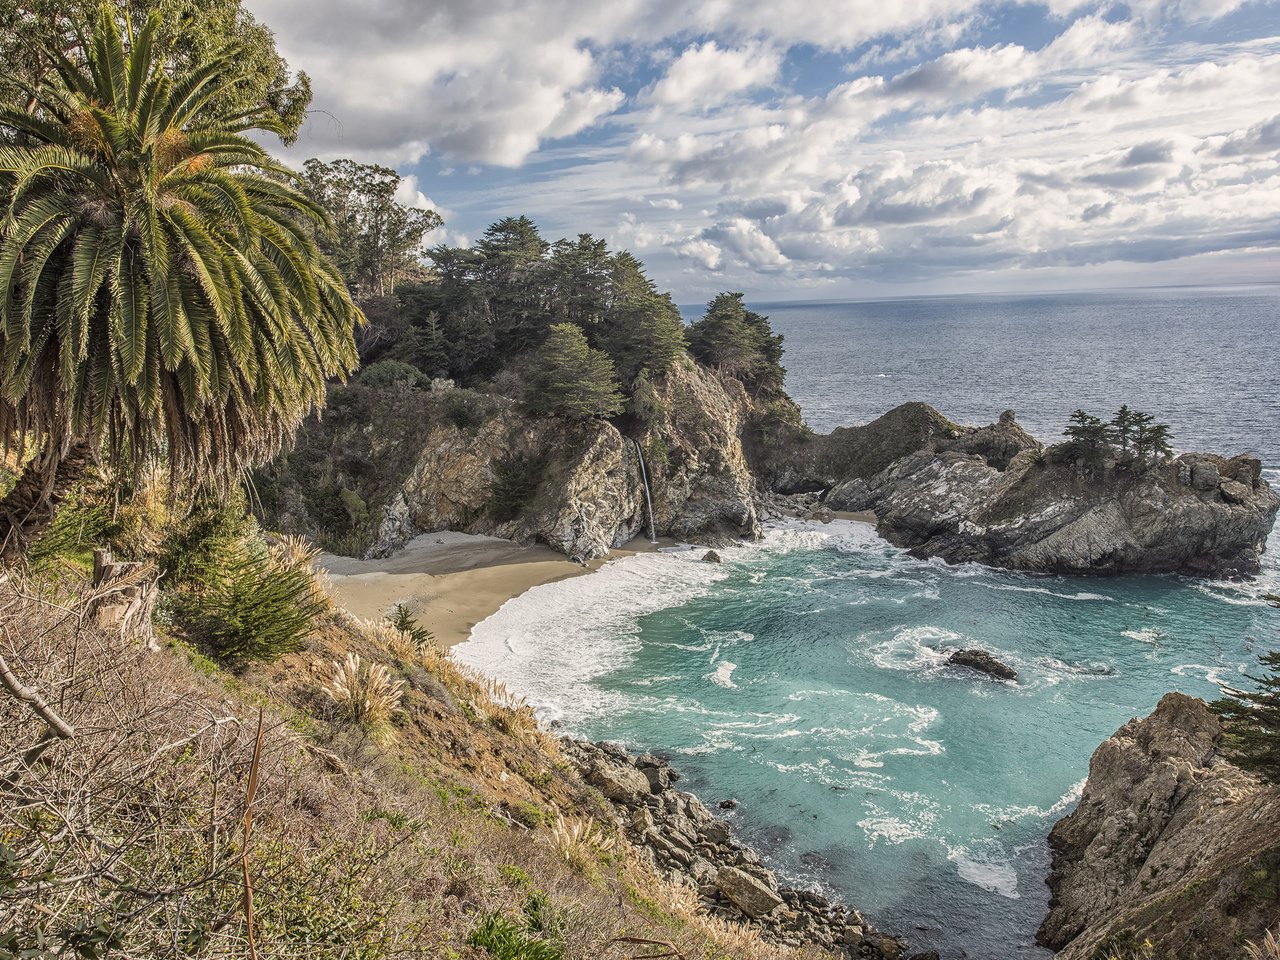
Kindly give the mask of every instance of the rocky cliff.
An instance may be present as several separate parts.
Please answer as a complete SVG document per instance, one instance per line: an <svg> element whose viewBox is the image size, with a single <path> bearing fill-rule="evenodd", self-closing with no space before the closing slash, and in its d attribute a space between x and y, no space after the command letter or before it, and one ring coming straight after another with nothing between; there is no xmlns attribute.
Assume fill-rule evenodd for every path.
<svg viewBox="0 0 1280 960"><path fill-rule="evenodd" d="M749 403L740 385L685 362L654 383L633 440L607 421L578 422L526 415L513 400L464 390L419 391L338 387L324 421L307 425L295 450L264 475L259 485L272 527L318 535L331 550L375 556L385 555L420 533L449 529L542 543L580 561L595 558L646 530L649 521L641 470L642 455L652 491L656 534L711 543L760 533L751 480L740 438Z"/></svg>
<svg viewBox="0 0 1280 960"><path fill-rule="evenodd" d="M906 405L861 429L869 440L847 464L845 477L830 488L825 502L834 509L875 512L880 535L920 557L940 557L950 562L976 562L1029 571L1076 574L1181 573L1204 576L1238 576L1256 573L1280 504L1280 498L1262 477L1257 458L1191 454L1145 466L1106 463L1086 471L1076 464L1054 463L1008 412L988 428L957 427L923 405Z"/></svg>
<svg viewBox="0 0 1280 960"><path fill-rule="evenodd" d="M1037 934L1041 943L1057 951L1059 960L1087 960L1151 941L1154 956L1171 960L1239 960L1244 939L1260 941L1265 930L1280 921L1280 792L1226 762L1218 753L1222 726L1201 700L1170 692L1148 718L1131 721L1100 746L1091 759L1088 779L1079 807L1055 826L1049 839L1053 852L1051 911Z"/></svg>

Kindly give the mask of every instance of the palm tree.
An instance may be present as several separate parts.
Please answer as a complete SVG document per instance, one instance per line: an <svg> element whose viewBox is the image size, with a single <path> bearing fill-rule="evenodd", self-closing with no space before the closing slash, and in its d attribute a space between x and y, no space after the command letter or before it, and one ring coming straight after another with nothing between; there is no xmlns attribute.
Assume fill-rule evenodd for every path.
<svg viewBox="0 0 1280 960"><path fill-rule="evenodd" d="M362 317L333 265L318 250L314 237L325 213L301 193L294 175L244 135L251 130L277 131L278 123L263 109L232 114L213 97L220 88L240 81L234 48L188 71L172 76L155 50L158 16L124 38L111 7L104 7L80 64L54 53L61 84L30 92L39 106L31 113L0 106L0 128L8 128L10 144L0 143L0 441L22 461L33 451L16 486L0 503L0 558L11 560L50 524L59 503L96 459L115 469L133 469L163 459L175 480L223 484L277 452L307 414L324 403L326 379L350 372L357 364L353 333Z"/></svg>

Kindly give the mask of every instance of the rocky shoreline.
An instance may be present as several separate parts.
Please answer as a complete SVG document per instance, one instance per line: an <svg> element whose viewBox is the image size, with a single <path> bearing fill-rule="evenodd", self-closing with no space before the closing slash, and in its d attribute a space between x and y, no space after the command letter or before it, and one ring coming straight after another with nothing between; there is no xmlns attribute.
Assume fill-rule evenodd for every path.
<svg viewBox="0 0 1280 960"><path fill-rule="evenodd" d="M707 912L756 927L766 940L788 946L815 945L850 960L939 960L937 952L909 953L906 940L876 931L857 910L846 907L816 892L783 886L755 852L734 838L730 822L710 811L698 798L673 786L680 777L665 759L647 754L634 757L615 744L562 739L564 754L588 783L597 788L616 810L618 827L661 874L695 887ZM725 801L725 809L732 809L734 801Z"/></svg>

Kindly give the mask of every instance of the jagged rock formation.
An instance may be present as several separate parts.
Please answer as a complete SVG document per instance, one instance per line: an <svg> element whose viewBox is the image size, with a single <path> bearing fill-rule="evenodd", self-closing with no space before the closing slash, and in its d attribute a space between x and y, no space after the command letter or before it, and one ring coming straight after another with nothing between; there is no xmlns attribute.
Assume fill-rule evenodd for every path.
<svg viewBox="0 0 1280 960"><path fill-rule="evenodd" d="M526 415L513 400L461 390L390 392L349 386L326 414L325 422L308 424L294 450L258 483L273 527L324 536L322 542L335 551L383 557L418 534L448 529L542 543L578 561L596 558L640 533L649 525L637 443L606 421L575 422ZM645 429L637 439L646 461L657 535L712 544L760 534L751 478L739 439L749 402L737 381L723 379L690 363L680 364L654 383ZM349 528L349 540L335 542L334 527Z"/></svg>
<svg viewBox="0 0 1280 960"><path fill-rule="evenodd" d="M1087 472L1072 464L1051 463L1008 411L992 427L948 429L942 416L907 404L862 430L884 441L874 445L875 455L856 460L853 476L832 487L825 502L837 510L874 510L880 535L920 557L940 557L950 562L976 562L1029 571L1077 574L1178 573L1205 576L1238 576L1256 573L1280 504L1280 498L1262 477L1258 459L1186 453L1172 462L1136 467L1109 463ZM888 438L899 435L924 446L895 460L871 476L864 475L902 447L887 448Z"/></svg>
<svg viewBox="0 0 1280 960"><path fill-rule="evenodd" d="M1039 942L1058 951L1058 960L1080 960L1109 955L1103 946L1121 948L1151 940L1155 956L1171 960L1239 960L1243 939L1260 940L1264 930L1280 921L1280 792L1225 761L1218 752L1222 726L1201 700L1170 692L1148 718L1130 721L1097 749L1091 760L1088 780L1078 808L1055 826L1050 837L1053 856L1051 909L1038 934Z"/></svg>
<svg viewBox="0 0 1280 960"><path fill-rule="evenodd" d="M819 945L839 956L869 960L895 960L906 956L904 941L876 932L856 910L847 909L814 892L782 887L757 854L734 839L728 822L713 814L695 797L672 786L680 777L665 760L651 755L631 756L616 745L564 739L561 750L588 783L596 787L616 808L621 829L656 867L679 881L695 884L705 907L713 913L757 927L766 939L792 946L808 943ZM926 960L930 954L918 954L913 960Z"/></svg>

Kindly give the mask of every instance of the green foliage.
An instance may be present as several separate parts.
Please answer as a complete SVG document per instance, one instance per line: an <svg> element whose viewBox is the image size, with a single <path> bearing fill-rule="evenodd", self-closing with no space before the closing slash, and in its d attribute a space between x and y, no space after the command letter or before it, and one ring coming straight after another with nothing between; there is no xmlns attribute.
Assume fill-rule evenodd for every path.
<svg viewBox="0 0 1280 960"><path fill-rule="evenodd" d="M158 563L166 585L174 587L190 586L209 582L217 578L219 569L241 551L243 542L256 534L256 526L247 514L246 503L243 493L237 490L226 501L207 490L199 494L185 519L174 525L161 544Z"/></svg>
<svg viewBox="0 0 1280 960"><path fill-rule="evenodd" d="M284 564L268 549L247 513L242 495L225 504L212 495L205 495L162 544L161 567L174 590L169 600L172 611L189 636L223 662L238 669L253 661L271 661L300 647L326 609L309 566Z"/></svg>
<svg viewBox="0 0 1280 960"><path fill-rule="evenodd" d="M179 607L193 637L205 645L222 661L233 667L242 667L254 661L272 661L301 647L325 609L323 601L316 595L313 576L309 569L284 567L275 562L267 551L250 544L237 554L232 554L215 579L206 582L179 602Z"/></svg>
<svg viewBox="0 0 1280 960"><path fill-rule="evenodd" d="M358 383L373 388L420 389L430 386L430 378L426 377L417 367L399 360L382 360L363 367L358 375Z"/></svg>
<svg viewBox="0 0 1280 960"><path fill-rule="evenodd" d="M154 41L159 54L179 73L201 66L230 43L237 47L242 70L237 83L220 86L213 94L212 106L220 112L231 113L261 109L270 113L285 144L294 142L311 98L310 80L303 72L292 76L287 63L277 52L272 31L257 21L239 0L132 0L112 4L115 9L141 19L156 11L163 23ZM0 61L7 67L0 79L0 101L23 109L34 108L46 87L60 83L50 52L54 48L76 64L85 61L82 26L95 20L101 5L100 0L27 0L0 5Z"/></svg>
<svg viewBox="0 0 1280 960"><path fill-rule="evenodd" d="M33 567L46 567L59 560L67 560L87 568L92 565L92 548L104 546L117 527L107 506L79 494L71 497L62 506L48 531L35 542L27 553L27 560Z"/></svg>
<svg viewBox="0 0 1280 960"><path fill-rule="evenodd" d="M723 293L710 302L702 319L691 325L687 333L690 351L698 362L723 371L740 380L754 395L767 397L781 394L785 373L781 363L783 338L773 333L766 317L746 309L742 293Z"/></svg>
<svg viewBox="0 0 1280 960"><path fill-rule="evenodd" d="M305 163L304 184L308 195L328 213L328 226L320 235L320 247L338 266L346 280L357 293L366 296L387 296L393 294L398 280L420 271L418 260L424 237L444 222L436 211L412 208L396 202L395 195L402 182L398 173L389 168L342 159L327 163L312 158Z"/></svg>
<svg viewBox="0 0 1280 960"><path fill-rule="evenodd" d="M495 520L502 521L514 520L523 515L532 505L547 469L547 458L545 454L516 455L494 463L494 475L488 507Z"/></svg>
<svg viewBox="0 0 1280 960"><path fill-rule="evenodd" d="M0 205L6 217L0 236L0 438L26 436L46 452L76 444L101 449L113 468L160 458L180 478L225 483L241 469L268 459L289 439L301 420L324 402L326 378L350 370L356 361L353 330L360 316L338 274L311 238L323 216L293 184L293 176L247 134L282 130L279 117L264 103L247 106L218 92L258 83L240 51L224 47L176 69L167 63L161 12L130 28L128 43L110 5L102 11L80 64L61 59L55 66L59 82L43 84L31 112L0 104L0 125L15 141L0 147ZM48 454L39 464L51 487L62 458Z"/></svg>
<svg viewBox="0 0 1280 960"><path fill-rule="evenodd" d="M1064 432L1068 440L1050 449L1050 457L1057 462L1082 463L1095 468L1109 458L1125 465L1142 467L1169 459L1172 455L1170 428L1165 424L1155 423L1153 415L1133 410L1123 404L1112 420L1105 422L1081 409L1074 411Z"/></svg>
<svg viewBox="0 0 1280 960"><path fill-rule="evenodd" d="M575 420L583 420L613 416L621 412L623 400L611 361L607 355L590 347L581 330L572 324L564 323L551 326L547 340L532 359L524 400L530 413L559 416Z"/></svg>
<svg viewBox="0 0 1280 960"><path fill-rule="evenodd" d="M434 643L435 639L431 631L421 626L403 604L396 604L392 612L387 618L391 627L420 651L424 651Z"/></svg>
<svg viewBox="0 0 1280 960"><path fill-rule="evenodd" d="M481 918L468 937L467 944L484 950L495 960L563 960L565 953L561 945L533 936L527 925L523 926L497 913L490 913Z"/></svg>
<svg viewBox="0 0 1280 960"><path fill-rule="evenodd" d="M1256 689L1248 691L1227 687L1223 698L1211 705L1222 719L1226 732L1226 748L1233 762L1239 766L1256 772L1274 783L1280 783L1280 650L1260 655L1260 661L1267 671L1262 677L1249 677L1257 685ZM1266 597L1271 606L1280 607L1280 596Z"/></svg>

